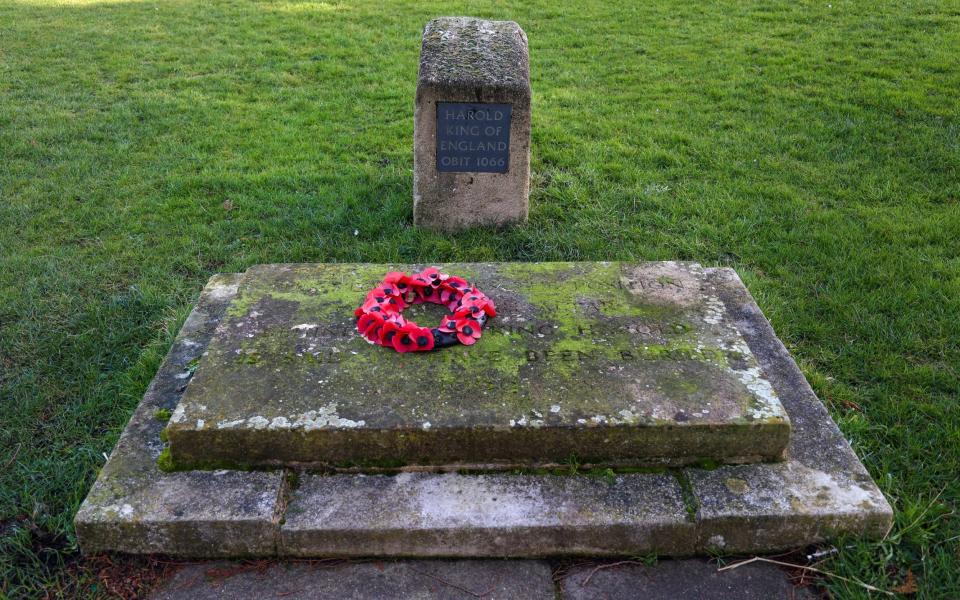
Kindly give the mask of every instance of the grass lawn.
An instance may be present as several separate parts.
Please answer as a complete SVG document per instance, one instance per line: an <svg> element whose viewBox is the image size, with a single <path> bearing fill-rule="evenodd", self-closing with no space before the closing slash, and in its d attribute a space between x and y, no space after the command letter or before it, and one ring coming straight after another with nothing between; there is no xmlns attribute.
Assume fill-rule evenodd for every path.
<svg viewBox="0 0 960 600"><path fill-rule="evenodd" d="M376 261L680 259L735 267L896 509L896 526L882 542L845 541L819 568L889 590L915 580L920 598L960 598L960 44L960 6L955 1L813 2L509 2L427 3L260 1L0 1L0 596L105 595L87 561L79 561L71 519L208 276L280 261ZM534 96L531 218L523 227L442 236L412 229L412 112L421 28L429 18L450 13L517 20L529 35ZM835 597L867 597L858 585L831 577L824 582Z"/></svg>

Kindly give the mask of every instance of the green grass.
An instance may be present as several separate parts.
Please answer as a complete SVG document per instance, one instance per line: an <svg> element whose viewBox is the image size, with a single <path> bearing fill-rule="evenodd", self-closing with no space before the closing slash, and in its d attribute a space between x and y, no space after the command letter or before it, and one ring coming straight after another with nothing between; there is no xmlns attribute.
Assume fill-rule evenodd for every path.
<svg viewBox="0 0 960 600"><path fill-rule="evenodd" d="M960 6L955 1L849 2L593 2L351 3L170 0L163 2L0 2L0 596L105 594L78 560L71 519L208 275L274 261L410 261L604 259L683 259L736 268L897 511L896 527L882 543L840 540L840 553L819 567L889 589L915 574L923 598L960 598L960 215ZM531 217L528 225L503 231L477 230L453 236L416 231L411 225L412 111L421 27L429 18L447 13L516 19L529 34L534 95ZM867 597L858 586L828 579L835 597Z"/></svg>

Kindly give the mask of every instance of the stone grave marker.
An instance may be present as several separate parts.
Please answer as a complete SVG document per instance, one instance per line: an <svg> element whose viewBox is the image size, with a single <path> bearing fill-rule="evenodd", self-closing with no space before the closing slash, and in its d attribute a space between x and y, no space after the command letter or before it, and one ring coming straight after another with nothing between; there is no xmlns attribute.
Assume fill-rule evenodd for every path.
<svg viewBox="0 0 960 600"><path fill-rule="evenodd" d="M447 231L453 231L477 225L499 225L524 221L528 212L530 145L530 91L527 41L523 30L514 22L485 20L463 17L446 17L430 21L424 28L416 95L414 140L414 221L417 226Z"/></svg>
<svg viewBox="0 0 960 600"><path fill-rule="evenodd" d="M486 468L508 465L558 464L571 459L602 465L681 465L704 461L733 463L780 460L791 430L788 417L735 326L727 318L700 266L680 263L493 263L448 265L445 269L475 283L498 305L498 313L474 347L458 346L426 353L400 354L368 343L357 333L354 310L388 270L415 271L412 265L265 265L249 269L167 429L173 459L178 465L306 465L392 467L404 465L468 465ZM415 319L422 324L441 321L439 314Z"/></svg>
<svg viewBox="0 0 960 600"><path fill-rule="evenodd" d="M774 552L850 535L882 538L890 529L893 512L733 270L687 263L447 264L443 270L469 276L500 305L498 314L476 345L403 355L363 342L353 334L352 308L393 265L259 265L242 274L215 275L205 288L75 518L77 538L84 554L115 551L194 557L391 557L620 556ZM396 473L375 473L373 467L400 467L397 461L508 460L526 462L561 456L573 448L579 461L550 469L438 472L440 465L406 466ZM585 470L589 457L680 465L697 457L714 456L710 464L650 469ZM311 472L310 465L343 460L345 469ZM716 465L751 458L774 461Z"/></svg>

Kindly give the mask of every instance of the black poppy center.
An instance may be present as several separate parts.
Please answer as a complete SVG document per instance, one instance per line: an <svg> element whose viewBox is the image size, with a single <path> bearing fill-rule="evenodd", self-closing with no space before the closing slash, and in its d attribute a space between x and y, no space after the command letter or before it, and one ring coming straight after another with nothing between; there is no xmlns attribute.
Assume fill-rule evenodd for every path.
<svg viewBox="0 0 960 600"><path fill-rule="evenodd" d="M418 346L420 347L424 347L428 345L428 339L426 336L420 335L422 336L418 336L416 341Z"/></svg>
<svg viewBox="0 0 960 600"><path fill-rule="evenodd" d="M468 325L463 327L463 333L467 335L472 335L473 333L473 328Z"/></svg>

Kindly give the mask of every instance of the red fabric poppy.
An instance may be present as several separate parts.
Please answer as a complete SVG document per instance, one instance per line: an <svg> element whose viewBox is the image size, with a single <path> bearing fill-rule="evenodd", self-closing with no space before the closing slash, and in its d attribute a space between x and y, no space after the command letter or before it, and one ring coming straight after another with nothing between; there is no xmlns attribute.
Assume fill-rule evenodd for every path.
<svg viewBox="0 0 960 600"><path fill-rule="evenodd" d="M444 317L438 329L438 330L443 332L450 333L456 331L456 324L457 326L456 318L452 314Z"/></svg>
<svg viewBox="0 0 960 600"><path fill-rule="evenodd" d="M470 319L479 320L481 314L483 314L483 310L477 306L460 306L455 310L454 314L457 319Z"/></svg>
<svg viewBox="0 0 960 600"><path fill-rule="evenodd" d="M442 286L439 290L439 302L449 308L451 304L455 306L459 303L463 293L453 288L447 288L446 286Z"/></svg>
<svg viewBox="0 0 960 600"><path fill-rule="evenodd" d="M366 313L359 318L357 325L358 329L364 337L373 342L379 343L379 329L384 325L385 321L382 316L374 312L370 313Z"/></svg>
<svg viewBox="0 0 960 600"><path fill-rule="evenodd" d="M443 282L443 286L461 291L466 291L469 287L469 283L465 279L455 276L448 276Z"/></svg>
<svg viewBox="0 0 960 600"><path fill-rule="evenodd" d="M436 267L428 267L419 273L434 287L439 287L450 276L440 272Z"/></svg>
<svg viewBox="0 0 960 600"><path fill-rule="evenodd" d="M384 279L384 284L390 285L396 288L400 297L404 299L408 304L413 301L415 294L410 276L403 272L389 272Z"/></svg>
<svg viewBox="0 0 960 600"><path fill-rule="evenodd" d="M494 303L485 294L474 288L465 293L461 302L461 306L469 308L476 307L483 311L489 317L496 317L496 309ZM475 313L476 311L471 311Z"/></svg>
<svg viewBox="0 0 960 600"><path fill-rule="evenodd" d="M381 284L369 292L362 307L366 309L378 305L390 305L394 307L398 310L405 308L405 303L398 288L390 284Z"/></svg>
<svg viewBox="0 0 960 600"><path fill-rule="evenodd" d="M379 329L379 337L378 344L392 347L395 335L404 327L405 323L399 323L393 320L389 320L384 322L383 326Z"/></svg>
<svg viewBox="0 0 960 600"><path fill-rule="evenodd" d="M473 345L481 335L481 326L479 322L471 318L461 318L456 320L456 325L457 337L460 342L465 345Z"/></svg>
<svg viewBox="0 0 960 600"><path fill-rule="evenodd" d="M399 288L398 284L402 283L406 284L409 277L405 272L388 272L384 278L383 282L387 284L397 285Z"/></svg>
<svg viewBox="0 0 960 600"><path fill-rule="evenodd" d="M424 302L424 291L431 288L431 282L426 278L417 273L415 273L408 278L408 287L403 297L410 304L418 304Z"/></svg>
<svg viewBox="0 0 960 600"><path fill-rule="evenodd" d="M417 332L413 335L417 351L429 351L434 348L435 340L432 330L426 327L419 327Z"/></svg>

